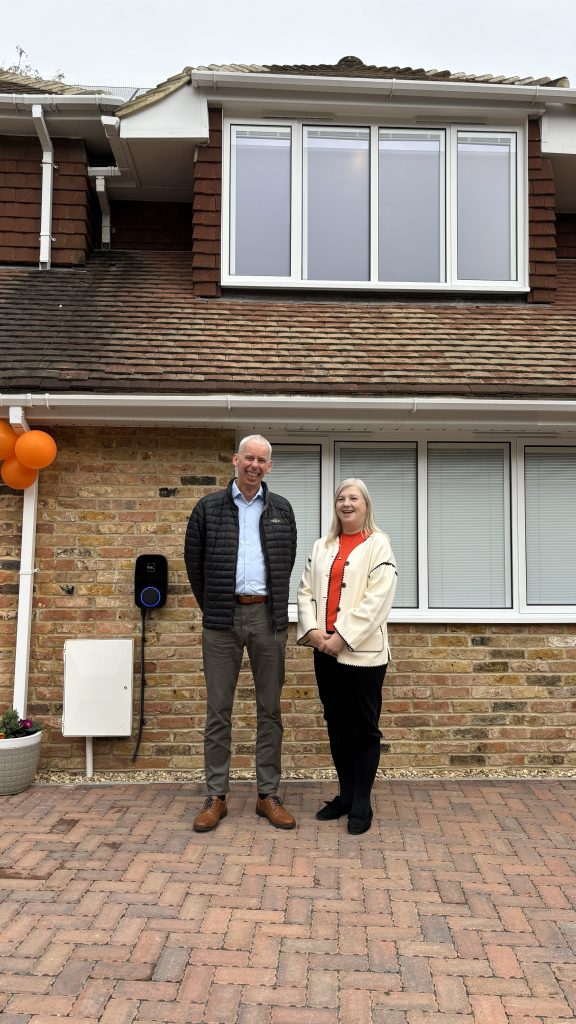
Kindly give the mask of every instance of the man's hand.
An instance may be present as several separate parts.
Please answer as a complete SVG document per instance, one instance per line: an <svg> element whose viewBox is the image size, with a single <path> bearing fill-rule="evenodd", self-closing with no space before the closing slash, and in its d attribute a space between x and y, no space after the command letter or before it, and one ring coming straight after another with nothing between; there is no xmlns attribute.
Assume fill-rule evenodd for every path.
<svg viewBox="0 0 576 1024"><path fill-rule="evenodd" d="M328 634L323 634L324 639L322 643L318 644L318 650L322 653L336 657L346 646L344 639L336 632L330 635Z"/></svg>

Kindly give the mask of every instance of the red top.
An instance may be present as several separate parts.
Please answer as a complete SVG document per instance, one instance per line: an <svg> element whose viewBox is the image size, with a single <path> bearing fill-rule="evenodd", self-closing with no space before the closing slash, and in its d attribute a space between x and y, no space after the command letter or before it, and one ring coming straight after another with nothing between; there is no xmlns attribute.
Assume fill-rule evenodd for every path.
<svg viewBox="0 0 576 1024"><path fill-rule="evenodd" d="M353 550L366 539L362 532L351 534L340 534L338 553L331 567L328 591L326 614L326 632L334 632L337 615L339 610L340 596L343 584L344 569L349 565L348 557Z"/></svg>

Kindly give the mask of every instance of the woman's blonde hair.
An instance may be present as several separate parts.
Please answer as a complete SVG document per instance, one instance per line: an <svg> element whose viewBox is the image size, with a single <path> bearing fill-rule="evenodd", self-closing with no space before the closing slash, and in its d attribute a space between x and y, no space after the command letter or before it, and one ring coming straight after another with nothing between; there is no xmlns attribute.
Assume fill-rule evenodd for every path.
<svg viewBox="0 0 576 1024"><path fill-rule="evenodd" d="M361 529L362 534L366 537L375 532L382 532L376 524L374 517L372 504L369 492L364 482L358 478L347 478L339 484L335 491L334 500L334 509L333 518L330 529L326 537L326 543L329 544L338 539L342 532L342 524L336 512L336 503L340 494L346 487L353 486L358 490L364 499L366 504L366 511L363 523Z"/></svg>

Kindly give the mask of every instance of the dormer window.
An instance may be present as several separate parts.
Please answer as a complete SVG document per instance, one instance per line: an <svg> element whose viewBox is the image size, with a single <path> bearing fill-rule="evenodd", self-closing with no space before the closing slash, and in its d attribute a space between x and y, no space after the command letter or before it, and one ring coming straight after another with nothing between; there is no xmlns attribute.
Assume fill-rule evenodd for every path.
<svg viewBox="0 0 576 1024"><path fill-rule="evenodd" d="M526 291L527 287L524 132L522 128L496 130L455 125L415 127L376 125L247 122L225 121L223 232L223 284L240 286L415 290L494 291Z"/></svg>

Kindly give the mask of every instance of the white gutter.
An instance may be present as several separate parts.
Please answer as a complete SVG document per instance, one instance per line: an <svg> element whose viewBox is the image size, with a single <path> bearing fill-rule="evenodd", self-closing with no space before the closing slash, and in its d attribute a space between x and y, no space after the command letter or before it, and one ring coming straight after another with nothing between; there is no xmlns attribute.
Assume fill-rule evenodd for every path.
<svg viewBox="0 0 576 1024"><path fill-rule="evenodd" d="M125 140L121 137L120 133L121 123L119 118L114 116L102 116L101 121L107 138L118 168L121 174L132 178L137 185L140 186L140 180L128 146Z"/></svg>
<svg viewBox="0 0 576 1024"><path fill-rule="evenodd" d="M18 602L14 681L13 706L22 718L26 718L31 628L34 568L38 490L38 477L34 484L23 490L23 508ZM9 416L10 423L18 435L30 429L21 407L10 407Z"/></svg>
<svg viewBox="0 0 576 1024"><path fill-rule="evenodd" d="M0 395L0 407L16 404L31 411L33 419L44 422L155 423L212 423L216 420L230 424L258 419L264 422L299 426L353 423L375 427L410 423L415 428L431 419L470 423L472 417L486 427L499 416L499 422L522 423L534 428L553 427L576 428L576 400L548 399L489 399L458 397L415 396L397 397L382 396L352 397L305 395L230 394L154 395L147 394L20 393Z"/></svg>
<svg viewBox="0 0 576 1024"><path fill-rule="evenodd" d="M221 88L267 91L288 90L292 91L350 93L375 93L384 101L400 96L414 99L418 97L466 99L479 99L514 100L533 103L539 102L576 103L576 89L537 85L511 85L491 83L394 79L340 77L333 76L279 75L264 73L209 71L191 71L191 84L218 95Z"/></svg>
<svg viewBox="0 0 576 1024"><path fill-rule="evenodd" d="M47 113L56 112L63 108L78 107L93 107L100 111L106 109L116 109L126 102L123 98L106 94L86 94L68 95L46 94L20 94L16 93L12 94L0 94L0 109L6 106L18 110L25 111L35 104L40 104Z"/></svg>
<svg viewBox="0 0 576 1024"><path fill-rule="evenodd" d="M40 269L49 269L51 264L52 222L53 179L54 167L54 154L53 147L44 118L42 104L32 104L32 118L42 149L42 177L41 200L40 248L39 265Z"/></svg>

